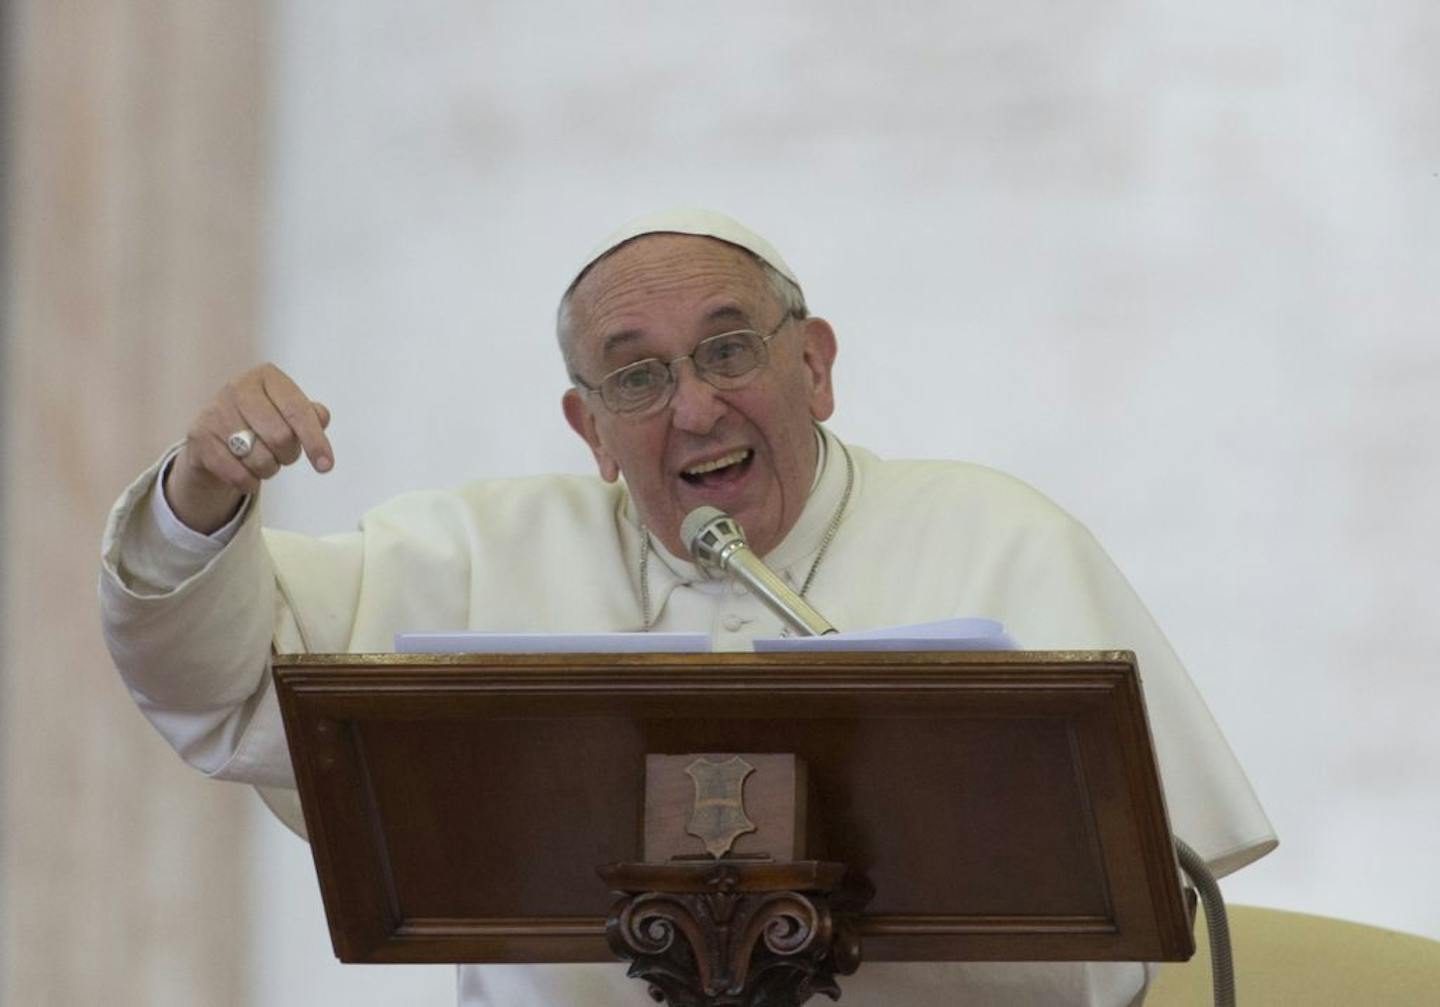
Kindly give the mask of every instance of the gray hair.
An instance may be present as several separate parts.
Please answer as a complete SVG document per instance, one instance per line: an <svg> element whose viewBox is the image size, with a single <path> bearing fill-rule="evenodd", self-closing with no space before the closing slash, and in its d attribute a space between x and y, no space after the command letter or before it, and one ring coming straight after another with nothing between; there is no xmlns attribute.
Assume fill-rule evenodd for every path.
<svg viewBox="0 0 1440 1007"><path fill-rule="evenodd" d="M574 359L575 328L572 303L574 291L593 266L622 246L618 246L590 264L575 278L562 296L557 310L556 325L557 340L568 375L573 382L579 378ZM809 315L803 292L799 286L776 269L766 260L747 249L733 245L758 265L768 285L788 316L803 319Z"/></svg>

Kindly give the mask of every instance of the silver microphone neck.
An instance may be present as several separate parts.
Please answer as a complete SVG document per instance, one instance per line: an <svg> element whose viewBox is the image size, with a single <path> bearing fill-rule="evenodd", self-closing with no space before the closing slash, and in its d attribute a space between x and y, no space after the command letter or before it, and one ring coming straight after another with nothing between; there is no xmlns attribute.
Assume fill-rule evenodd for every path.
<svg viewBox="0 0 1440 1007"><path fill-rule="evenodd" d="M696 563L707 576L718 579L728 574L741 581L791 628L803 635L815 636L838 632L836 628L768 567L748 546L743 529L736 520L717 508L703 505L690 512L681 524L681 539L687 544Z"/></svg>

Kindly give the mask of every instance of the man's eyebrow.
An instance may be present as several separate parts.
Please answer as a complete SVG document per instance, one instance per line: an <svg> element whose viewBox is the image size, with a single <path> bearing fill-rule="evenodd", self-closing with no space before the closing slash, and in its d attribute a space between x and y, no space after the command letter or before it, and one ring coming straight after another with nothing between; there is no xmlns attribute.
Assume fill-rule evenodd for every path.
<svg viewBox="0 0 1440 1007"><path fill-rule="evenodd" d="M729 322L740 322L747 325L751 323L750 313L736 304L725 304L708 311L704 320L708 322L722 321ZM602 355L607 357L619 348L642 337L643 333L637 329L625 329L607 336L602 340L601 347Z"/></svg>
<svg viewBox="0 0 1440 1007"><path fill-rule="evenodd" d="M735 320L744 322L748 324L751 320L748 312L736 305L722 305L711 310L706 316L706 321L726 321Z"/></svg>
<svg viewBox="0 0 1440 1007"><path fill-rule="evenodd" d="M609 356L612 352L626 343L641 338L640 330L629 329L615 333L604 338L601 349L603 356Z"/></svg>

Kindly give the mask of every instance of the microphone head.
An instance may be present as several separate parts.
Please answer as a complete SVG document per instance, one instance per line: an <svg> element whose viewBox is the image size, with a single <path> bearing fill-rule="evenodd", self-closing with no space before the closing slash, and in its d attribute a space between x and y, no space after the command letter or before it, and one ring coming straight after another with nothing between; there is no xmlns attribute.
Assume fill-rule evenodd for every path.
<svg viewBox="0 0 1440 1007"><path fill-rule="evenodd" d="M680 527L680 538L693 553L695 540L705 527L713 522L718 518L726 518L726 514L718 508L707 505L702 505L689 512L682 521Z"/></svg>
<svg viewBox="0 0 1440 1007"><path fill-rule="evenodd" d="M740 525L731 517L716 507L703 505L691 511L682 521L680 531L682 540L689 549L695 561L707 575L717 577L723 574L728 558L735 549L746 545L745 535Z"/></svg>

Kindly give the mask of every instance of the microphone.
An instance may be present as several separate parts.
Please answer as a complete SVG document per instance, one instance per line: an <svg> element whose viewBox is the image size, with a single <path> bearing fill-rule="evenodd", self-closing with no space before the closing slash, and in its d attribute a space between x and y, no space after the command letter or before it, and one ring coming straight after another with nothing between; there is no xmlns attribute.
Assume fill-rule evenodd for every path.
<svg viewBox="0 0 1440 1007"><path fill-rule="evenodd" d="M682 522L680 532L682 542L686 543L697 564L708 575L717 578L728 572L745 584L776 614L802 636L817 636L837 633L836 629L778 576L749 548L743 530L737 521L714 506L700 506L689 513Z"/></svg>

